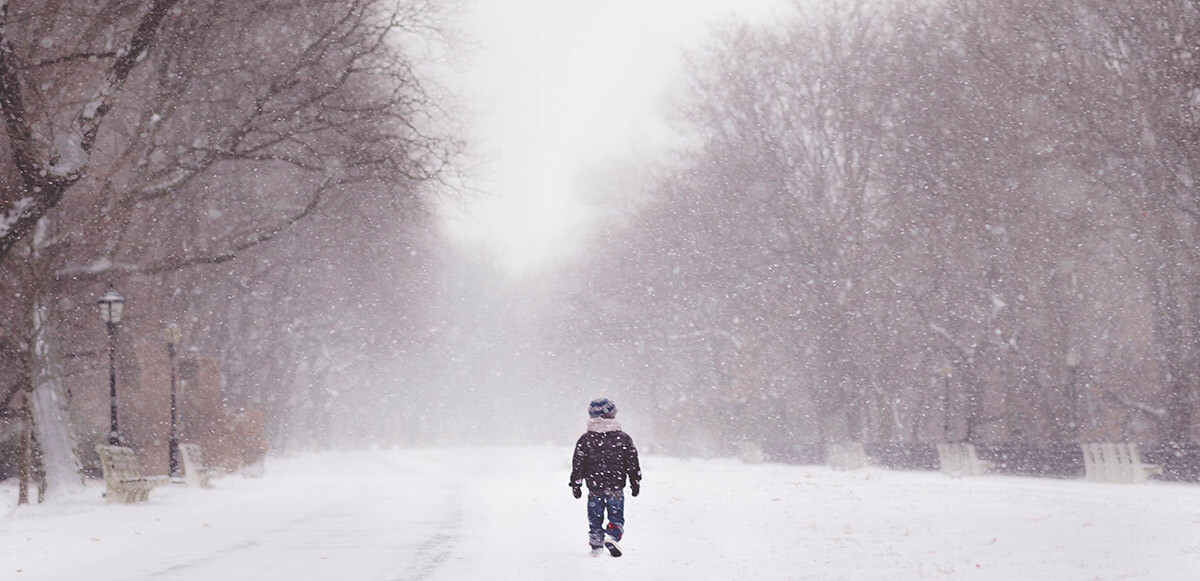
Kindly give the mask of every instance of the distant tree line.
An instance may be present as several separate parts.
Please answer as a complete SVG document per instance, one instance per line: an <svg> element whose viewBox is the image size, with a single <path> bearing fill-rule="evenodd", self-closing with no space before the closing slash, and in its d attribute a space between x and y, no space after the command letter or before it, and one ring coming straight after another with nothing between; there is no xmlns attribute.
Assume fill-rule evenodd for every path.
<svg viewBox="0 0 1200 581"><path fill-rule="evenodd" d="M1200 6L1189 0L1131 4L1114 0L884 3L849 0L798 6L785 22L725 25L691 59L678 122L688 144L646 171L628 211L612 219L597 240L603 251L580 269L572 293L575 315L563 339L586 347L596 366L619 377L630 395L651 404L657 439L679 449L730 446L735 442L932 441L1107 441L1195 442L1200 352Z"/></svg>

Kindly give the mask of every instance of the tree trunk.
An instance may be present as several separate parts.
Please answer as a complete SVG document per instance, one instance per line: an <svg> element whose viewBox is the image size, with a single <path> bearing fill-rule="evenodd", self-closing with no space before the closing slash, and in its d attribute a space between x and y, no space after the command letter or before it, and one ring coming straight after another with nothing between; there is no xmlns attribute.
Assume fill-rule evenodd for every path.
<svg viewBox="0 0 1200 581"><path fill-rule="evenodd" d="M50 280L34 280L34 298L32 318L33 334L29 383L33 391L27 399L38 443L42 446L42 459L46 477L47 493L52 496L62 493L82 492L83 488L79 462L76 456L65 390L61 380L56 319L53 308L58 298L49 290ZM35 265L40 261L39 251L45 245L49 226L49 219L40 220L32 241L32 259Z"/></svg>
<svg viewBox="0 0 1200 581"><path fill-rule="evenodd" d="M1166 413L1161 426L1162 440L1173 443L1186 443L1190 441L1191 427L1195 404L1194 391L1189 380L1188 361L1191 352L1186 328L1187 318L1184 312L1184 302L1178 295L1189 291L1187 277L1178 272L1174 257L1180 254L1175 248L1168 248L1162 262L1151 275L1151 287L1155 321L1154 328L1164 351L1163 355L1167 372L1165 402ZM1172 228L1164 228L1163 240L1168 240L1167 236L1177 236L1177 231Z"/></svg>
<svg viewBox="0 0 1200 581"><path fill-rule="evenodd" d="M31 414L26 401L26 406L21 411L21 451L19 460L18 471L19 490L18 495L18 505L28 504L29 485L32 474L32 446L33 442L32 433L33 429Z"/></svg>
<svg viewBox="0 0 1200 581"><path fill-rule="evenodd" d="M60 377L55 340L53 333L53 318L46 303L47 297L43 296L36 301L34 312L35 329L31 383L34 387L29 403L37 439L42 445L46 476L47 492L52 496L62 493L80 492L83 488L78 459L75 454L64 388Z"/></svg>
<svg viewBox="0 0 1200 581"><path fill-rule="evenodd" d="M1181 366L1176 365L1174 360L1168 363L1170 368L1166 401L1166 413L1164 431L1164 440L1169 443L1178 444L1186 444L1190 442L1191 428L1194 414L1195 400L1194 390L1186 373L1183 372Z"/></svg>
<svg viewBox="0 0 1200 581"><path fill-rule="evenodd" d="M975 372L975 363L964 361L959 367L962 371L960 372L961 382L964 388L966 403L964 417L965 431L963 441L969 443L977 443L979 436L979 431L982 427L984 410L983 402L984 392Z"/></svg>

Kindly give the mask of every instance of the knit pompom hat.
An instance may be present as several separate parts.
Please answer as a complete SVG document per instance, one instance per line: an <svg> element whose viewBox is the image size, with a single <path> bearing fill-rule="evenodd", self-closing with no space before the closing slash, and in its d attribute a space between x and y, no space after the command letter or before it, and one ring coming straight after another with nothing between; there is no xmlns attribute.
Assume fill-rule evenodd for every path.
<svg viewBox="0 0 1200 581"><path fill-rule="evenodd" d="M615 404L610 400L606 398L597 398L590 402L588 410L589 417L594 418L615 418L617 411Z"/></svg>

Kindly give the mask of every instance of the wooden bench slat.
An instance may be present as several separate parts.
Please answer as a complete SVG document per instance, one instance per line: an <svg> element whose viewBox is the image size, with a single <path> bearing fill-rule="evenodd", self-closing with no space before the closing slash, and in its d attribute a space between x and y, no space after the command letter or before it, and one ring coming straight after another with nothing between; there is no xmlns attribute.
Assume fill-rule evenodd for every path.
<svg viewBox="0 0 1200 581"><path fill-rule="evenodd" d="M853 442L849 443L828 443L826 449L826 463L836 470L852 470L866 467L870 465L870 459L866 453L864 444L860 442Z"/></svg>
<svg viewBox="0 0 1200 581"><path fill-rule="evenodd" d="M185 483L189 486L209 487L214 471L208 468L204 463L202 450L199 445L190 443L180 443L179 448L183 467Z"/></svg>
<svg viewBox="0 0 1200 581"><path fill-rule="evenodd" d="M106 484L106 498L108 502L134 503L148 500L149 493L154 487L168 483L169 479L164 476L142 476L135 452L131 448L99 444L95 448L100 458Z"/></svg>
<svg viewBox="0 0 1200 581"><path fill-rule="evenodd" d="M1130 483L1145 483L1153 474L1163 474L1160 466L1142 463L1136 444L1131 443L1080 443L1085 462L1085 476L1087 480L1097 482Z"/></svg>
<svg viewBox="0 0 1200 581"><path fill-rule="evenodd" d="M941 443L937 445L941 467L941 471L954 477L983 475L993 468L993 463L979 459L974 444L966 443Z"/></svg>

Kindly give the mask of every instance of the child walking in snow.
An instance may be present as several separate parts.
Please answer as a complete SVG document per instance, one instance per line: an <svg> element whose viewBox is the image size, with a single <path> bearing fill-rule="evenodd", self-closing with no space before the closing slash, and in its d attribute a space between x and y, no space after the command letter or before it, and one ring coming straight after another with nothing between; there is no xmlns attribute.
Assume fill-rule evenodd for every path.
<svg viewBox="0 0 1200 581"><path fill-rule="evenodd" d="M586 481L588 492L589 543L594 557L599 555L602 548L607 548L612 556L618 557L622 554L618 543L623 536L624 522L624 489L627 475L632 496L639 496L641 473L637 451L630 436L623 431L615 418L617 411L615 404L607 398L598 398L589 403L587 431L579 439L575 448L569 485L576 499L582 496L581 485ZM606 510L609 522L606 529L603 525Z"/></svg>

